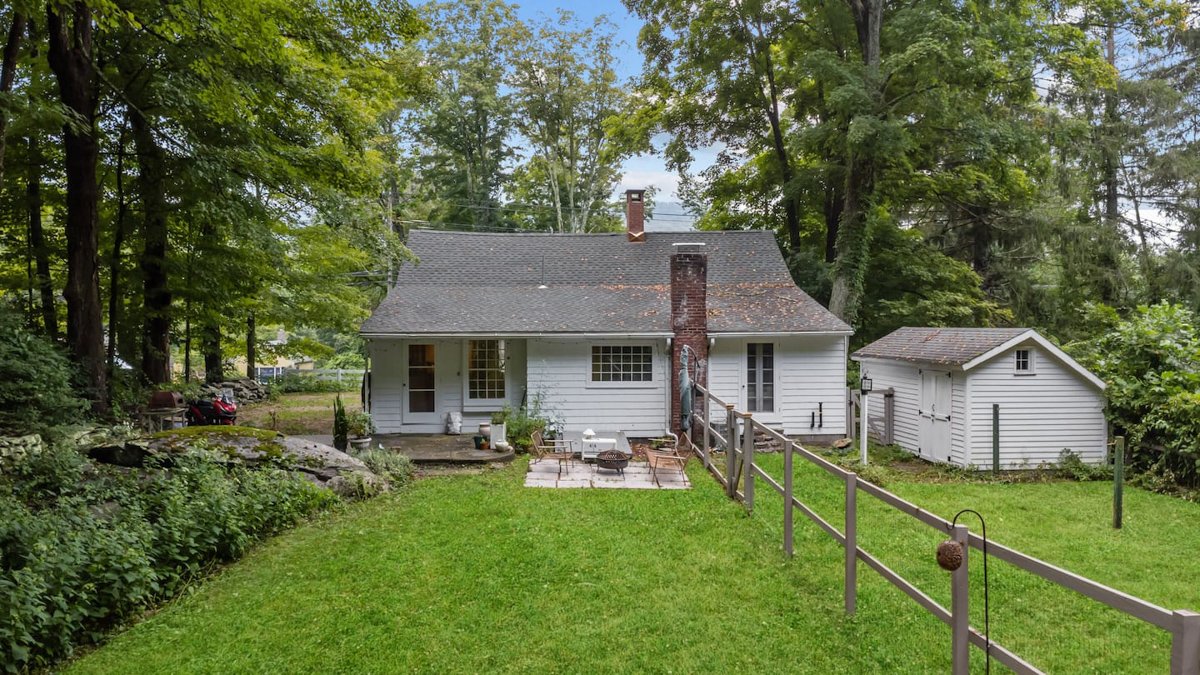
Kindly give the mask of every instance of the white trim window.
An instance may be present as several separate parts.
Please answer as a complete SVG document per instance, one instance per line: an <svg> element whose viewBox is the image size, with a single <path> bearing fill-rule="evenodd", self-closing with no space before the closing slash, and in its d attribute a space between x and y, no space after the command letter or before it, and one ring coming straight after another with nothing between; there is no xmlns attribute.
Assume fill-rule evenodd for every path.
<svg viewBox="0 0 1200 675"><path fill-rule="evenodd" d="M1014 350L1014 373L1020 375L1031 375L1035 374L1035 368L1034 351L1029 348L1022 348Z"/></svg>
<svg viewBox="0 0 1200 675"><path fill-rule="evenodd" d="M775 411L774 401L775 397L775 384L774 343L754 343L747 343L747 368L746 373L747 405L749 412L760 412L771 413Z"/></svg>
<svg viewBox="0 0 1200 675"><path fill-rule="evenodd" d="M595 383L648 383L653 381L653 349L651 345L601 344L591 346L591 371L590 382Z"/></svg>
<svg viewBox="0 0 1200 675"><path fill-rule="evenodd" d="M483 340L469 340L467 350L467 392L469 400L478 401L489 401L506 399L506 378L505 373L506 351L505 341L501 339L487 339Z"/></svg>

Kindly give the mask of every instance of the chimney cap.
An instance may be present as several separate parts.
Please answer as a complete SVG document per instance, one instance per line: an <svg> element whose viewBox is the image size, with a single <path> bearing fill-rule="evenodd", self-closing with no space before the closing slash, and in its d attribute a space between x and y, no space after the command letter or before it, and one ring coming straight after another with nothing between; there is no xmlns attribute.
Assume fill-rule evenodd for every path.
<svg viewBox="0 0 1200 675"><path fill-rule="evenodd" d="M634 201L642 201L643 194L647 191L644 189L628 189L625 193L627 200Z"/></svg>
<svg viewBox="0 0 1200 675"><path fill-rule="evenodd" d="M672 244L673 252L676 253L704 253L706 244L702 242L677 242Z"/></svg>

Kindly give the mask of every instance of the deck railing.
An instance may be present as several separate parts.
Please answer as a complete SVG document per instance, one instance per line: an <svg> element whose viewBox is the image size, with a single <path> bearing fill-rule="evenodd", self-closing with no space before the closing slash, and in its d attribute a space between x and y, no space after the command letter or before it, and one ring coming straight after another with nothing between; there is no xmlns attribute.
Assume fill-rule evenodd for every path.
<svg viewBox="0 0 1200 675"><path fill-rule="evenodd" d="M955 524L917 506L806 449L798 443L754 419L751 413L738 411L700 385L695 385L697 410L701 432L692 448L731 498L741 501L749 512L753 512L756 481L760 480L783 498L783 549L788 556L794 555L794 513L797 509L844 548L844 604L847 615L856 613L858 560L911 597L917 604L951 627L952 673L969 673L969 647L974 645L1017 673L1042 673L1037 668L995 641L990 641L969 623L968 549L982 550L985 541L961 524ZM951 606L947 609L857 544L858 498L860 491L946 535L963 546L963 563L951 575ZM997 543L987 541L988 554L1053 583L1169 632L1172 636L1170 671L1173 675L1200 675L1200 614L1186 610L1168 610ZM840 531L795 496L793 462L798 456L844 482L845 521ZM783 445L784 481L782 485L754 462L754 433L765 434ZM713 452L725 450L724 470L718 464ZM713 425L718 414L723 417L724 429Z"/></svg>

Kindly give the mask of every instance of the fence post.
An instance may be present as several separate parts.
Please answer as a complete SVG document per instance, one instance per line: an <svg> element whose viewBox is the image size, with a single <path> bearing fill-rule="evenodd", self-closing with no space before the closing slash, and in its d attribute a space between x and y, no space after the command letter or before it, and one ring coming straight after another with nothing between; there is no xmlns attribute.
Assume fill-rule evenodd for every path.
<svg viewBox="0 0 1200 675"><path fill-rule="evenodd" d="M969 620L968 527L959 523L953 527L953 540L959 543L962 549L962 562L960 567L952 572L951 624L952 628L952 674L957 675L967 675L969 671L970 646L969 641L970 624Z"/></svg>
<svg viewBox="0 0 1200 675"><path fill-rule="evenodd" d="M1114 484L1113 507L1113 526L1116 530L1121 528L1123 519L1123 489L1125 438L1119 437L1115 438L1114 458Z"/></svg>
<svg viewBox="0 0 1200 675"><path fill-rule="evenodd" d="M884 405L884 436L883 441L885 445L890 445L894 443L894 425L895 421L894 414L894 389L890 388L885 392Z"/></svg>
<svg viewBox="0 0 1200 675"><path fill-rule="evenodd" d="M1000 463L1000 439L999 416L999 404L993 404L992 413L992 465L993 474L998 474Z"/></svg>
<svg viewBox="0 0 1200 675"><path fill-rule="evenodd" d="M857 585L857 497L857 477L855 473L848 473L845 477L844 566L844 601L846 614L851 617L856 611Z"/></svg>
<svg viewBox="0 0 1200 675"><path fill-rule="evenodd" d="M784 448L784 550L786 555L790 557L794 556L794 549L793 536L794 532L793 483L793 457L794 443L787 443Z"/></svg>
<svg viewBox="0 0 1200 675"><path fill-rule="evenodd" d="M753 509L754 493L753 459L754 451L754 430L751 413L744 413L743 445L742 449L743 461L743 486L744 504L747 511L751 513Z"/></svg>
<svg viewBox="0 0 1200 675"><path fill-rule="evenodd" d="M854 400L854 389L848 389L847 402L848 400L847 416L848 437L853 441L856 439L857 429L855 412L856 408Z"/></svg>
<svg viewBox="0 0 1200 675"><path fill-rule="evenodd" d="M710 456L711 449L710 442L710 433L711 403L707 392L704 392L700 397L703 403L703 427L702 432L703 440L701 446L703 450L704 461L706 465L711 465Z"/></svg>
<svg viewBox="0 0 1200 675"><path fill-rule="evenodd" d="M1172 675L1200 675L1200 613L1187 610L1178 610L1174 612L1177 621L1177 626L1173 633L1170 671Z"/></svg>
<svg viewBox="0 0 1200 675"><path fill-rule="evenodd" d="M735 498L737 487L734 475L736 463L738 434L736 414L735 416L733 404L726 404L726 476L726 490L729 497Z"/></svg>

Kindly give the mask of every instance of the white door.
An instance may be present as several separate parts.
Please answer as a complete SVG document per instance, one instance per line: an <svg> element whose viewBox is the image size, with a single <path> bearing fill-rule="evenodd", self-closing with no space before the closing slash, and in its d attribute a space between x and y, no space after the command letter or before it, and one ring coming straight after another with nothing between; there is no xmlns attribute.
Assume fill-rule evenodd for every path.
<svg viewBox="0 0 1200 675"><path fill-rule="evenodd" d="M414 344L407 344L406 376L403 399L404 411L404 422L409 423L436 423L440 421L437 411L436 368L436 348L434 344Z"/></svg>
<svg viewBox="0 0 1200 675"><path fill-rule="evenodd" d="M951 440L950 425L951 399L951 386L952 382L949 372L922 370L920 374L921 380L921 391L919 411L920 454L936 461L949 461Z"/></svg>

